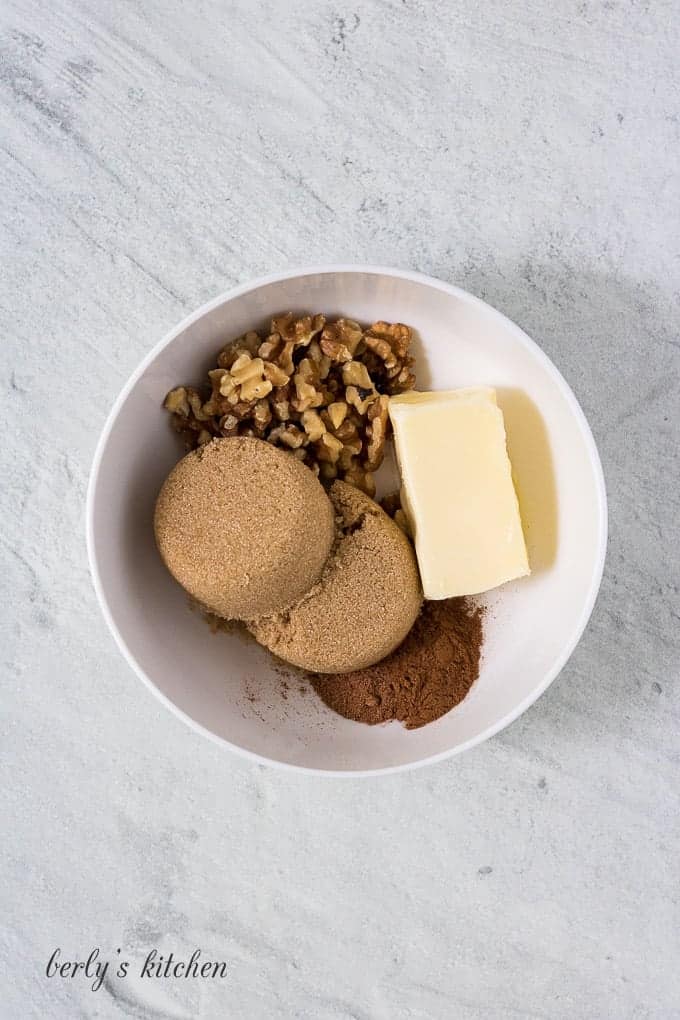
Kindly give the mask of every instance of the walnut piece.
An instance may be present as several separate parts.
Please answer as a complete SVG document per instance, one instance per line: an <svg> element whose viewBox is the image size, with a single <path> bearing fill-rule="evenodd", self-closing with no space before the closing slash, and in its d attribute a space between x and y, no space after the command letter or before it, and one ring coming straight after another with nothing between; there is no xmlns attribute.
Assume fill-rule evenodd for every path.
<svg viewBox="0 0 680 1020"><path fill-rule="evenodd" d="M404 511L401 508L395 512L394 521L409 538L413 538L407 517Z"/></svg>
<svg viewBox="0 0 680 1020"><path fill-rule="evenodd" d="M328 484L338 477L373 496L375 492L374 473L382 462L389 433L388 396L414 387L413 360L409 353L412 336L408 326L378 321L366 329L350 319L327 320L322 314L297 316L289 313L273 317L267 335L251 331L221 349L209 374L207 394L186 385L170 390L163 405L170 412L174 428L183 435L188 450L219 436L252 435L289 450Z"/></svg>
<svg viewBox="0 0 680 1020"><path fill-rule="evenodd" d="M186 388L181 386L172 390L165 396L164 407L172 413L187 417L190 410L187 395Z"/></svg>
<svg viewBox="0 0 680 1020"><path fill-rule="evenodd" d="M384 496L380 501L380 505L384 511L388 514L406 535L409 539L413 540L413 536L406 513L402 510L400 492L396 491Z"/></svg>
<svg viewBox="0 0 680 1020"><path fill-rule="evenodd" d="M389 397L382 395L369 406L367 414L369 422L366 430L369 438L366 448L366 466L371 471L377 470L384 458L384 450L387 432L388 420L388 407Z"/></svg>

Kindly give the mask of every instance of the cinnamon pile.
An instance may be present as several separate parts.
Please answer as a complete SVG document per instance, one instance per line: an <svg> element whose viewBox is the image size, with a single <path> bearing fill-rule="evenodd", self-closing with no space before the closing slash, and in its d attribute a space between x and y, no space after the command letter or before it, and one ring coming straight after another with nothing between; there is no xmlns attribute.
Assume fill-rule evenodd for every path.
<svg viewBox="0 0 680 1020"><path fill-rule="evenodd" d="M427 601L409 634L399 647L386 658L372 667L338 675L311 675L312 687L330 709L349 719L371 725L398 719L408 729L416 729L442 716L464 699L478 675L483 633L482 610L464 597L438 601Z"/></svg>

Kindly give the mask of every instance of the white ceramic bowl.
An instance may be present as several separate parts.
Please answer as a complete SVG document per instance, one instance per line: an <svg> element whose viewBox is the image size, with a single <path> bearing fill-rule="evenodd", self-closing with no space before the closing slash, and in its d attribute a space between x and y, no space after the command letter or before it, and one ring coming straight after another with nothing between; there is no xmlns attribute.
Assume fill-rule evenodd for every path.
<svg viewBox="0 0 680 1020"><path fill-rule="evenodd" d="M552 683L576 645L592 612L603 570L607 528L605 487L598 454L585 417L567 384L542 350L506 317L462 290L416 273L370 267L339 266L278 274L232 290L190 315L153 348L125 386L109 416L96 451L88 493L87 542L94 585L107 623L127 661L151 690L193 728L256 761L332 775L365 775L404 769L440 760L477 744L515 720ZM162 565L154 544L151 515L162 480L183 451L161 405L166 392L180 382L201 382L221 345L249 329L263 327L274 313L290 310L343 315L362 321L402 321L416 328L418 388L443 389L482 383L497 387L505 422L533 572L530 578L505 585L488 596L487 631L480 677L463 703L437 722L409 733L396 723L370 728L330 713L309 689L280 681L265 651L233 634L212 634Z"/></svg>

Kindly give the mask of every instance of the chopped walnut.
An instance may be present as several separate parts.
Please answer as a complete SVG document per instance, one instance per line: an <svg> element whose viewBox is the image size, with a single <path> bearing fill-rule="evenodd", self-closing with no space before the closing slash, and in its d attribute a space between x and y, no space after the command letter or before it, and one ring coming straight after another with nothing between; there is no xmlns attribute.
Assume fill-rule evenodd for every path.
<svg viewBox="0 0 680 1020"><path fill-rule="evenodd" d="M295 372L295 365L293 359L294 343L292 340L285 343L277 359L279 367L290 377Z"/></svg>
<svg viewBox="0 0 680 1020"><path fill-rule="evenodd" d="M288 395L279 395L278 398L272 401L272 408L275 415L279 421L285 422L290 420L291 414L291 410Z"/></svg>
<svg viewBox="0 0 680 1020"><path fill-rule="evenodd" d="M319 407L323 404L323 394L310 382L306 381L302 373L298 371L293 378L296 394L291 400L291 405L296 412L304 413L307 409Z"/></svg>
<svg viewBox="0 0 680 1020"><path fill-rule="evenodd" d="M332 427L337 430L342 424L347 414L348 406L343 400L338 402L331 402L328 406L327 411Z"/></svg>
<svg viewBox="0 0 680 1020"><path fill-rule="evenodd" d="M372 390L373 384L365 364L360 361L352 360L342 366L342 373L343 381L346 386L352 385L360 388Z"/></svg>
<svg viewBox="0 0 680 1020"><path fill-rule="evenodd" d="M406 513L402 510L400 492L396 491L384 496L380 501L380 506L394 521L406 535L409 539L413 540L413 536Z"/></svg>
<svg viewBox="0 0 680 1020"><path fill-rule="evenodd" d="M388 372L394 370L398 363L395 354L390 345L383 337L367 334L365 338L365 344L367 348L375 353L384 363L385 367Z"/></svg>
<svg viewBox="0 0 680 1020"><path fill-rule="evenodd" d="M264 377L271 382L273 387L281 387L287 385L290 379L290 375L285 372L281 367L270 361L265 361L263 368Z"/></svg>
<svg viewBox="0 0 680 1020"><path fill-rule="evenodd" d="M332 366L332 362L330 358L324 354L317 340L313 340L310 344L308 351L310 357L317 367L318 376L319 380L323 381L327 379Z"/></svg>
<svg viewBox="0 0 680 1020"><path fill-rule="evenodd" d="M352 320L341 318L325 326L321 335L320 346L321 351L333 362L343 363L351 361L362 340L363 332L360 326Z"/></svg>
<svg viewBox="0 0 680 1020"><path fill-rule="evenodd" d="M317 457L319 461L327 461L334 464L337 463L338 459L343 448L342 442L328 432L324 432L315 446L317 453Z"/></svg>
<svg viewBox="0 0 680 1020"><path fill-rule="evenodd" d="M415 382L415 376L412 371L414 359L408 354L412 338L412 333L409 327L401 323L391 324L381 321L373 324L366 332L364 338L364 346L381 364L381 368L375 367L372 376L384 382L378 388L391 395L412 389Z"/></svg>
<svg viewBox="0 0 680 1020"><path fill-rule="evenodd" d="M369 338L377 338L384 339L394 353L395 357L402 361L407 358L412 336L409 326L399 323L392 324L382 321L377 321L366 332L366 343L369 347Z"/></svg>
<svg viewBox="0 0 680 1020"><path fill-rule="evenodd" d="M366 467L373 472L380 466L384 458L384 450L388 424L388 407L389 397L382 395L369 406L367 414L369 424L366 429L369 439L366 449Z"/></svg>
<svg viewBox="0 0 680 1020"><path fill-rule="evenodd" d="M266 362L271 362L272 360L281 349L283 342L281 338L278 334L273 334L262 342L258 348L258 355Z"/></svg>
<svg viewBox="0 0 680 1020"><path fill-rule="evenodd" d="M224 437L232 437L238 435L239 419L232 413L225 415L219 420L219 428L220 434Z"/></svg>
<svg viewBox="0 0 680 1020"><path fill-rule="evenodd" d="M207 421L210 417L210 415L204 411L203 402L199 393L194 388L186 387L186 394L189 405L190 410L196 420L200 422Z"/></svg>
<svg viewBox="0 0 680 1020"><path fill-rule="evenodd" d="M318 412L310 409L302 412L301 420L303 427L308 436L312 443L321 438L326 431L326 427Z"/></svg>
<svg viewBox="0 0 680 1020"><path fill-rule="evenodd" d="M321 315L310 316L308 315L296 320L291 312L272 319L271 328L272 334L277 333L286 341L291 341L296 346L307 346L315 336L322 331L326 319Z"/></svg>
<svg viewBox="0 0 680 1020"><path fill-rule="evenodd" d="M363 338L363 332L359 324L352 320L341 318L332 323L328 323L324 329L322 335L322 350L323 348L323 343L341 345L349 352L350 358L353 357Z"/></svg>
<svg viewBox="0 0 680 1020"><path fill-rule="evenodd" d="M395 513L393 518L395 522L400 528L409 538L413 538L407 516L402 509L398 509Z"/></svg>
<svg viewBox="0 0 680 1020"><path fill-rule="evenodd" d="M363 491L371 498L375 495L376 488L373 474L357 464L352 464L346 471L344 475L344 480Z"/></svg>
<svg viewBox="0 0 680 1020"><path fill-rule="evenodd" d="M328 357L331 362L337 362L342 363L352 361L352 355L348 347L339 341L326 339L321 340L320 348L324 355Z"/></svg>
<svg viewBox="0 0 680 1020"><path fill-rule="evenodd" d="M327 321L323 315L295 316L291 313L274 317L266 336L250 331L218 352L216 367L209 372L207 394L192 387L178 386L168 393L164 405L171 414L173 425L184 437L189 450L216 436L252 435L285 448L328 483L338 477L374 496L375 490L374 472L382 462L389 433L388 396L412 388L414 381L410 352L411 332L407 325L376 322L365 330L350 318Z"/></svg>
<svg viewBox="0 0 680 1020"><path fill-rule="evenodd" d="M372 401L376 399L377 393L371 389L364 389L351 385L346 388L345 394L347 403L353 406L359 413L362 416L366 415L368 408Z"/></svg>
<svg viewBox="0 0 680 1020"><path fill-rule="evenodd" d="M253 417L256 432L263 434L265 430L272 420L272 412L269 403L266 399L260 399L255 406Z"/></svg>
<svg viewBox="0 0 680 1020"><path fill-rule="evenodd" d="M294 425L290 424L279 426L271 431L267 437L268 441L275 443L277 442L292 449L296 449L302 446L305 442L307 438L304 432Z"/></svg>
<svg viewBox="0 0 680 1020"><path fill-rule="evenodd" d="M238 356L229 369L223 372L217 381L219 386L219 394L227 399L230 404L234 405L239 402L247 403L258 400L270 393L273 388L272 382L265 377L263 360L259 357L253 358L249 352L245 351Z"/></svg>
<svg viewBox="0 0 680 1020"><path fill-rule="evenodd" d="M173 414L177 414L187 418L190 411L186 388L181 386L170 391L166 396L164 402L164 407Z"/></svg>

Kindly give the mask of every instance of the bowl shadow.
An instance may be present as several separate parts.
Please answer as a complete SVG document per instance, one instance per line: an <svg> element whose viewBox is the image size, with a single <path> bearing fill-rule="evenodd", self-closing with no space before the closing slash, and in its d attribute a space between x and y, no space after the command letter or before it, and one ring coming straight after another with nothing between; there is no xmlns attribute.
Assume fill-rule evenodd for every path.
<svg viewBox="0 0 680 1020"><path fill-rule="evenodd" d="M556 484L552 453L545 424L538 408L525 392L519 389L500 387L496 389L498 404L503 412L505 421L508 452L512 466L512 474L518 498L531 570L534 574L550 569L556 559L558 544L558 514Z"/></svg>

